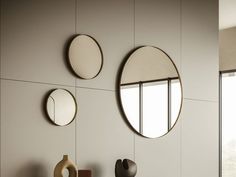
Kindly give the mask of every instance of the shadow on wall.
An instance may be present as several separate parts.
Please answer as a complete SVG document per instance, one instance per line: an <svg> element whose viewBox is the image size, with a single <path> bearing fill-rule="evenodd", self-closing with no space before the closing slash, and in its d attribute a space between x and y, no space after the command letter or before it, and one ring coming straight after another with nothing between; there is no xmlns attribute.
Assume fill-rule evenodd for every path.
<svg viewBox="0 0 236 177"><path fill-rule="evenodd" d="M49 177L49 174L47 170L46 166L40 163L32 162L29 163L25 165L17 171L17 173L13 176L16 177Z"/></svg>
<svg viewBox="0 0 236 177"><path fill-rule="evenodd" d="M71 35L65 42L63 49L63 54L62 52L63 57L64 61L63 59L65 65L67 69L70 73L71 74L76 77L78 77L77 75L72 68L69 62L69 57L68 59L69 53L68 55L70 45L74 38L77 37L78 34L74 34L76 35Z"/></svg>
<svg viewBox="0 0 236 177"><path fill-rule="evenodd" d="M29 162L29 163L23 166L15 173L14 177L53 177L48 174L52 174L47 171L48 168L46 166L41 163L31 162ZM96 164L88 164L87 166L88 168L86 169L91 169L92 171L92 176L101 177L102 177L102 170L101 166L100 166ZM67 170L64 170L63 175L64 176L69 176L69 174Z"/></svg>
<svg viewBox="0 0 236 177"><path fill-rule="evenodd" d="M52 89L48 91L45 93L46 94L42 96L41 107L41 112L46 121L52 125L56 125L52 123L53 122L49 120L46 110L47 100L50 94L54 89Z"/></svg>
<svg viewBox="0 0 236 177"><path fill-rule="evenodd" d="M92 176L97 177L101 177L105 175L102 175L102 169L100 165L94 164L89 164L85 166L89 167L87 169L93 170L92 171Z"/></svg>

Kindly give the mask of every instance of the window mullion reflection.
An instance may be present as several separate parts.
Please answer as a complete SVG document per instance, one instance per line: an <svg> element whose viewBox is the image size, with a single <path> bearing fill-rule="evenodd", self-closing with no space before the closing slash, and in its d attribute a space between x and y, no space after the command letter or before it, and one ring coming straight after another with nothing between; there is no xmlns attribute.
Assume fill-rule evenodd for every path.
<svg viewBox="0 0 236 177"><path fill-rule="evenodd" d="M168 106L168 130L172 129L171 128L171 111L172 113L171 108L171 100L172 102L171 98L172 100L171 95L171 79L168 78L168 88L167 86L168 92L167 93L168 103L167 108Z"/></svg>

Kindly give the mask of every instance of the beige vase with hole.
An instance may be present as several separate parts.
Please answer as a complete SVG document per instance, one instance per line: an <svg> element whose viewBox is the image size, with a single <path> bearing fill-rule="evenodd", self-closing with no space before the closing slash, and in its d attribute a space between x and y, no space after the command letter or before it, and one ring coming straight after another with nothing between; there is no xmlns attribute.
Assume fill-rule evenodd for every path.
<svg viewBox="0 0 236 177"><path fill-rule="evenodd" d="M67 169L69 173L69 177L78 177L78 173L77 168L74 164L68 157L68 155L64 155L62 160L57 164L54 170L54 177L63 177L63 172L66 168Z"/></svg>

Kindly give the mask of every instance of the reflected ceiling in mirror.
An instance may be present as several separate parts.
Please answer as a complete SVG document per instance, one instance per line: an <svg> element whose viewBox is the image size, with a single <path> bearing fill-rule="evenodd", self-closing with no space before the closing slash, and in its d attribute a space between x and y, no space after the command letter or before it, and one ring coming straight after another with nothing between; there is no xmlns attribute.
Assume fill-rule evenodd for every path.
<svg viewBox="0 0 236 177"><path fill-rule="evenodd" d="M101 70L103 62L103 57L101 49L97 42L91 37L87 35L77 35L72 41L69 47L68 56L70 65L74 72L79 78L86 79L91 79L97 76Z"/></svg>
<svg viewBox="0 0 236 177"><path fill-rule="evenodd" d="M74 96L68 91L64 89L56 89L52 91L47 98L46 107L46 111L49 118L51 122L55 124L60 126L64 126L70 124L74 119L76 115L77 109L77 105Z"/></svg>
<svg viewBox="0 0 236 177"><path fill-rule="evenodd" d="M133 129L144 137L154 138L162 136L169 132L175 124L178 118L182 104L182 88L179 74L175 65L168 55L158 48L150 46L145 46L137 49L131 54L125 62L120 75L118 92L122 110L127 120Z"/></svg>

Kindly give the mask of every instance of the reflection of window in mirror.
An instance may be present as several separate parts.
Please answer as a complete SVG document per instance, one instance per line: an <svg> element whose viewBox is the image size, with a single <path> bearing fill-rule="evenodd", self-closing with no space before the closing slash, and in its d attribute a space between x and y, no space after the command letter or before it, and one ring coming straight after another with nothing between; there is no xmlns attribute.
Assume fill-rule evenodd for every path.
<svg viewBox="0 0 236 177"><path fill-rule="evenodd" d="M222 177L235 177L236 175L236 108L235 110L236 102L236 72L223 72L221 75L221 129L222 127L221 134L221 140L222 152L221 150L222 155L221 157Z"/></svg>
<svg viewBox="0 0 236 177"><path fill-rule="evenodd" d="M180 83L178 78L169 78L165 79L150 81L141 82L133 83L129 83L121 84L121 96L123 107L127 108L124 110L128 120L132 125L139 133L143 134L148 137L154 137L161 136L166 133L171 129L175 123L178 116L181 103L181 88Z"/></svg>
<svg viewBox="0 0 236 177"><path fill-rule="evenodd" d="M121 87L121 98L124 99L123 106L128 108L126 111L126 113L128 120L133 126L136 130L139 130L140 123L139 122L139 85L137 84L133 84L131 85L125 85Z"/></svg>
<svg viewBox="0 0 236 177"><path fill-rule="evenodd" d="M160 136L164 134L168 131L168 84L167 80L163 81L145 83L143 85L143 112L143 134L144 134L149 137L153 137Z"/></svg>
<svg viewBox="0 0 236 177"><path fill-rule="evenodd" d="M171 80L171 128L174 125L178 117L179 112L181 104L181 86L179 80L180 79L175 79Z"/></svg>

